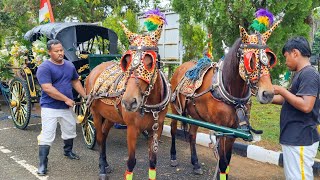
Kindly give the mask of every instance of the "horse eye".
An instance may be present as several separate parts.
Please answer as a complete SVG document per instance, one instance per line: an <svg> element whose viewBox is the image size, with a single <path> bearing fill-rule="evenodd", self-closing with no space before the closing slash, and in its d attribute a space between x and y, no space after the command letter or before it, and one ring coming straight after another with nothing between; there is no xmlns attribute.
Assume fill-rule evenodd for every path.
<svg viewBox="0 0 320 180"><path fill-rule="evenodd" d="M255 54L253 54L251 59L250 62L250 67L252 70L256 70L255 69L256 63L255 65L256 61L256 57Z"/></svg>
<svg viewBox="0 0 320 180"><path fill-rule="evenodd" d="M274 67L276 65L277 61L277 57L275 56L276 55L271 52L268 52L266 53L269 60L269 62L270 68Z"/></svg>
<svg viewBox="0 0 320 180"><path fill-rule="evenodd" d="M147 54L147 56L146 54L144 58L143 62L144 60L144 65L147 70L150 71L152 70L153 64L153 60L151 55Z"/></svg>
<svg viewBox="0 0 320 180"><path fill-rule="evenodd" d="M127 55L123 56L120 62L120 65L123 71L127 71L129 66L131 62L131 55L129 54L125 54Z"/></svg>

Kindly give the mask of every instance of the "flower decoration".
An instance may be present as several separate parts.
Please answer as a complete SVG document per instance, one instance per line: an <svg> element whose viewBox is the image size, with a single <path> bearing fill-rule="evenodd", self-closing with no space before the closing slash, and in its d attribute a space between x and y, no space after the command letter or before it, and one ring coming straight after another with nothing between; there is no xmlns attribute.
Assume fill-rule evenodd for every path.
<svg viewBox="0 0 320 180"><path fill-rule="evenodd" d="M261 33L264 33L269 27L273 25L274 17L272 13L265 9L260 9L255 13L256 18L250 26L250 28L255 29L253 30L257 31Z"/></svg>
<svg viewBox="0 0 320 180"><path fill-rule="evenodd" d="M5 81L11 78L12 76L13 78L13 73L11 69L8 68L9 65L10 67L10 55L7 49L3 49L1 50L0 51L0 79L1 81Z"/></svg>
<svg viewBox="0 0 320 180"><path fill-rule="evenodd" d="M43 41L39 40L37 40L32 43L32 51L33 59L31 63L36 64L34 65L38 66L44 61L48 59L47 49L46 45Z"/></svg>
<svg viewBox="0 0 320 180"><path fill-rule="evenodd" d="M21 45L19 42L15 41L14 40L13 45L11 48L10 55L11 55L10 59L10 63L15 67L19 67L18 68L25 64L25 63L28 58L28 52L29 52L26 46Z"/></svg>
<svg viewBox="0 0 320 180"><path fill-rule="evenodd" d="M145 13L146 19L144 23L148 31L155 31L158 27L160 25L165 24L163 23L167 24L167 22L165 18L164 14L162 14L158 8L157 9L151 10L150 10Z"/></svg>

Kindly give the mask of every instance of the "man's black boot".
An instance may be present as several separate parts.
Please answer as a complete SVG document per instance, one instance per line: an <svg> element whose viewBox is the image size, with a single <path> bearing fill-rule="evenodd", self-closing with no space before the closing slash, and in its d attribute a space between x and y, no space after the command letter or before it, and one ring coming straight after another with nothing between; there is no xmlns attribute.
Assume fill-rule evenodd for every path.
<svg viewBox="0 0 320 180"><path fill-rule="evenodd" d="M64 140L64 155L70 159L74 159L79 160L80 158L79 156L72 152L73 144L73 139L66 139L68 140Z"/></svg>
<svg viewBox="0 0 320 180"><path fill-rule="evenodd" d="M39 167L37 173L40 176L45 176L47 173L47 169L48 159L47 157L49 153L50 147L49 145L39 145Z"/></svg>

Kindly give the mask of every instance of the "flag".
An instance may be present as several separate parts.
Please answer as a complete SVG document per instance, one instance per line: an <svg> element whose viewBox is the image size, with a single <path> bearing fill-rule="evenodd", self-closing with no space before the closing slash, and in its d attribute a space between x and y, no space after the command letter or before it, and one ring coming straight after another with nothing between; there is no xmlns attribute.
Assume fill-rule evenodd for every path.
<svg viewBox="0 0 320 180"><path fill-rule="evenodd" d="M54 19L52 10L50 2L50 0L40 0L40 4L39 17L39 23L42 24L53 22L54 22Z"/></svg>

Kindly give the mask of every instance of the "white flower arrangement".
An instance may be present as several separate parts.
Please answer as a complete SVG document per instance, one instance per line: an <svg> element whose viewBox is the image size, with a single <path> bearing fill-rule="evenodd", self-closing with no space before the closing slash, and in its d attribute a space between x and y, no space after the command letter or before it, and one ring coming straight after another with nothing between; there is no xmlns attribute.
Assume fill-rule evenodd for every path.
<svg viewBox="0 0 320 180"><path fill-rule="evenodd" d="M11 63L10 62L10 55L8 50L7 49L4 49L0 50L0 79L1 81L5 81L11 78L12 76L13 78L13 73L11 69L8 68L8 65L9 67Z"/></svg>
<svg viewBox="0 0 320 180"><path fill-rule="evenodd" d="M28 59L28 51L27 47L22 45L16 41L15 42L14 40L13 45L11 48L10 55L11 55L10 59L10 63L14 66L13 67L19 68L23 66L26 62Z"/></svg>
<svg viewBox="0 0 320 180"><path fill-rule="evenodd" d="M47 49L46 45L43 41L39 40L37 40L32 43L32 50L33 58L32 63L33 63L37 66L38 66L44 61L48 59Z"/></svg>

